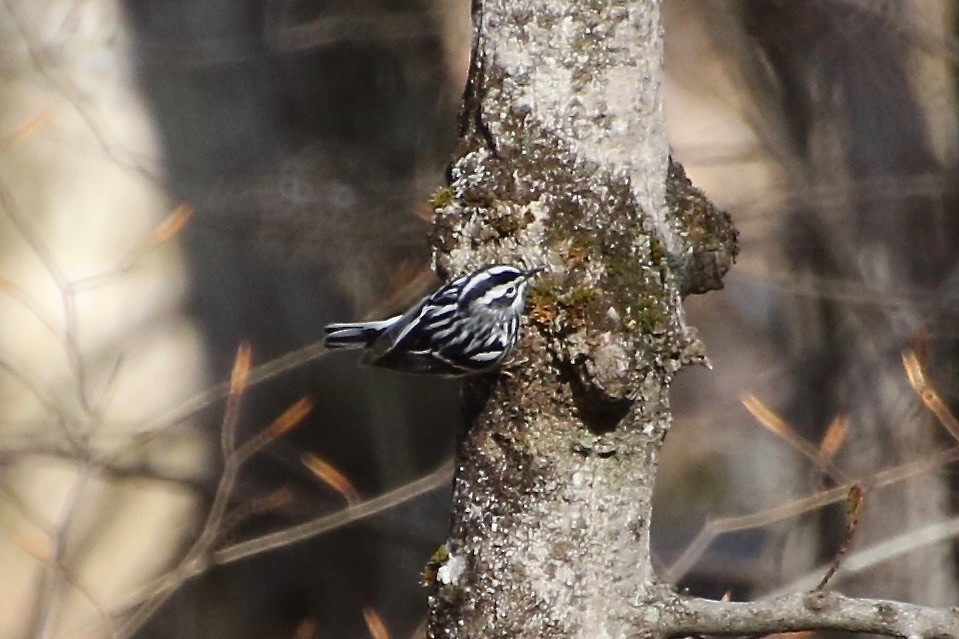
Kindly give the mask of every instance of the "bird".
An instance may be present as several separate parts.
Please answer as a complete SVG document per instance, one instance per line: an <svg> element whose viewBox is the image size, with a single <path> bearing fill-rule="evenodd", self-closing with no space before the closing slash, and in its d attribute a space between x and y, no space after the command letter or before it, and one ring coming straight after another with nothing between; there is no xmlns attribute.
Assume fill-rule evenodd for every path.
<svg viewBox="0 0 959 639"><path fill-rule="evenodd" d="M531 280L546 270L540 267L528 269L502 264L489 264L445 284L400 315L377 321L357 323L335 323L325 326L324 346L329 349L366 349L360 364L406 372L454 377L480 374L497 368L509 355L519 338L521 317L524 311L526 290Z"/></svg>

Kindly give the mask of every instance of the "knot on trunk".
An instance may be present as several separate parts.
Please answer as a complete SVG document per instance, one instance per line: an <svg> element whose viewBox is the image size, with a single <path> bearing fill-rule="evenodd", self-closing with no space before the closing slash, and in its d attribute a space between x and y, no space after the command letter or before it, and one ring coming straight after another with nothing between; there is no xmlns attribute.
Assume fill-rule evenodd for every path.
<svg viewBox="0 0 959 639"><path fill-rule="evenodd" d="M680 163L670 156L666 184L666 202L669 213L676 216L685 242L684 254L670 257L683 296L702 293L723 288L723 277L734 262L738 253L737 232L728 213L716 207L701 190L692 185Z"/></svg>

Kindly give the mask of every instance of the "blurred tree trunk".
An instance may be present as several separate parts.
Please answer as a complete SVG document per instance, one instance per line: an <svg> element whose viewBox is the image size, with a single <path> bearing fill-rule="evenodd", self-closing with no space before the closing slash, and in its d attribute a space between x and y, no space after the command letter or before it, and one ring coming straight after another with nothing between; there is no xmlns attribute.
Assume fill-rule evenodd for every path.
<svg viewBox="0 0 959 639"><path fill-rule="evenodd" d="M685 364L702 360L701 346L683 318L681 295L717 287L734 254L735 238L726 216L710 207L686 182L679 166L670 164L662 108L662 43L659 0L633 0L621 3L544 0L476 0L473 5L475 42L462 118L461 146L451 171L452 201L437 210L433 238L439 274L454 275L491 261L549 266L549 271L529 293L530 321L516 367L511 372L472 382L468 388L469 424L460 441L448 557L438 571L431 606L431 637L628 636L641 622L642 602L658 588L649 555L650 502L658 449L670 424L668 389L673 375Z"/></svg>
<svg viewBox="0 0 959 639"><path fill-rule="evenodd" d="M698 17L712 41L676 78L703 101L749 127L756 138L729 144L724 179L713 179L716 199L743 203L735 208L751 258L737 270L728 299L751 326L739 345L726 346L760 369L756 345L765 338L775 346L763 369L774 372L765 380L714 382L726 392L760 391L792 425L813 441L819 441L834 416L848 415L851 426L835 463L849 476L861 476L927 456L952 442L920 402L902 369L901 353L918 342L928 344L927 372L946 397L955 397L954 291L959 230L955 196L956 102L953 56L956 2L935 0L865 2L817 0L799 3L774 0L673 2L677 15ZM908 553L847 581L841 571L832 583L852 593L947 605L958 601L953 547L941 543ZM872 492L856 540L856 551L953 515L951 477L933 473ZM769 528L774 537L762 562L787 583L834 556L843 528L839 507ZM786 453L773 465L737 464L758 473L729 499L778 500L808 494L822 479L805 459ZM750 165L771 175L753 198L743 192ZM755 593L767 591L771 584L750 571ZM697 175L718 165L706 161L690 169ZM707 56L724 62L695 65Z"/></svg>
<svg viewBox="0 0 959 639"><path fill-rule="evenodd" d="M794 398L788 413L816 438L837 413L850 415L850 433L839 461L850 474L862 475L929 455L946 443L945 433L920 403L904 374L900 354L913 346L918 335L931 336L930 362L954 361L951 308L930 303L953 287L959 226L954 215L944 215L943 164L935 146L947 154L954 145L952 128L939 122L939 137L930 135L929 125L946 113L954 123L955 104L940 110L942 95L953 95L945 68L930 65L922 50L950 37L942 28L951 26L940 3L780 3L772 1L742 4L743 19L777 84L784 147L796 170L789 172L795 203L784 218L780 248L797 280L821 287L826 295L791 300L778 313L780 342L792 368ZM846 591L865 596L883 596L933 605L954 605L959 599L952 548L942 543L890 561L851 581ZM898 486L869 494L869 507L856 541L864 547L949 516L949 479L933 476L909 480ZM875 302L857 305L828 295L831 287L853 287ZM820 557L828 558L835 552L835 528L825 535ZM928 28L938 7L938 35Z"/></svg>
<svg viewBox="0 0 959 639"><path fill-rule="evenodd" d="M0 82L0 363L0 573L0 637L94 637L112 635L106 613L174 558L200 504L199 487L207 477L209 441L187 423L147 442L136 439L138 426L206 386L203 344L185 308L187 277L176 237L150 236L177 204L168 200L160 178L160 153L153 124L136 88L128 36L119 1L80 3L63 0L9 0L0 7L3 76ZM79 281L92 277L94 286L80 286Z"/></svg>

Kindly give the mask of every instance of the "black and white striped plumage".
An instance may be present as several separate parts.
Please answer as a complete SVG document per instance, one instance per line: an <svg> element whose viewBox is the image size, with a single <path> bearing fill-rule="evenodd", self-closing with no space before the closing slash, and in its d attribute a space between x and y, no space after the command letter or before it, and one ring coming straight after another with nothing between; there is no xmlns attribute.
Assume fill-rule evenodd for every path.
<svg viewBox="0 0 959 639"><path fill-rule="evenodd" d="M543 269L526 270L510 266L494 264L452 281L425 298L405 313L382 321L350 324L331 324L326 326L324 344L328 348L366 348L362 364L410 372L457 376L484 372L499 366L515 345L519 335L520 319L524 308L526 288L531 278Z"/></svg>

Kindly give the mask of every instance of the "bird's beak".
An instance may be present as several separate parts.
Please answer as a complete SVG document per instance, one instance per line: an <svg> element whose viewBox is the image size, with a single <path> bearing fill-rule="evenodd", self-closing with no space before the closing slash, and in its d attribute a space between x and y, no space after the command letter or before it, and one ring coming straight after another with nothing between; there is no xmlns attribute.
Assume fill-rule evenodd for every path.
<svg viewBox="0 0 959 639"><path fill-rule="evenodd" d="M547 269L544 267L536 267L527 271L525 275L525 279L529 280L533 278L542 273L546 272Z"/></svg>

